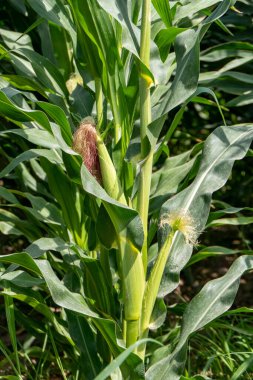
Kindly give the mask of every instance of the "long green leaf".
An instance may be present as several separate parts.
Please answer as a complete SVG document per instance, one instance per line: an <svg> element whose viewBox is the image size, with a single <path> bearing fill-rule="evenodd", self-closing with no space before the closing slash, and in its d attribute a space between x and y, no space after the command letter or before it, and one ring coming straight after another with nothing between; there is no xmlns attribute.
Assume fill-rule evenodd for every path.
<svg viewBox="0 0 253 380"><path fill-rule="evenodd" d="M157 47L155 43L151 40L151 58L150 62L151 72L140 60L139 52L140 48L140 30L131 20L131 18L128 12L127 5L124 0L118 0L114 1L110 0L98 0L98 2L103 9L115 19L118 21L122 28L122 46L133 54L141 63L145 71L146 75L150 77L150 81L153 82L155 77L155 83L163 83L166 77L167 71L166 65L160 60L159 56L159 52Z"/></svg>
<svg viewBox="0 0 253 380"><path fill-rule="evenodd" d="M41 234L41 230L39 229L37 224L33 224L33 229L31 229L31 220L25 220L20 218L15 214L2 208L1 210L0 217L0 229L2 233L7 234L23 235L31 241L33 241L38 238Z"/></svg>
<svg viewBox="0 0 253 380"><path fill-rule="evenodd" d="M55 149L59 148L59 145L55 138L48 132L44 130L42 130L35 128L28 128L21 130L17 129L13 129L0 132L0 135L9 134L15 134L22 137L26 139L30 142L45 148L51 149Z"/></svg>
<svg viewBox="0 0 253 380"><path fill-rule="evenodd" d="M251 354L237 369L234 373L232 377L231 376L231 380L237 380L241 378L242 374L246 372L249 368L250 369L253 363L253 354Z"/></svg>
<svg viewBox="0 0 253 380"><path fill-rule="evenodd" d="M29 288L33 286L38 286L44 284L44 280L36 278L27 273L23 271L17 270L19 271L15 271L8 273L4 273L0 275L0 281L7 281L17 286L21 287L25 287Z"/></svg>
<svg viewBox="0 0 253 380"><path fill-rule="evenodd" d="M147 339L142 339L138 341L129 347L123 352L106 367L94 380L104 380L108 378L126 359L130 354L132 352L140 345L144 343L151 342L159 345L163 345L161 343L153 339Z"/></svg>
<svg viewBox="0 0 253 380"><path fill-rule="evenodd" d="M45 304L43 298L38 291L31 291L31 289L27 289L23 287L22 292L18 292L17 288L14 289L17 291L6 290L1 293L5 294L11 297L27 304L34 309L52 323L58 333L66 338L73 347L74 343L68 333L65 327L56 317L54 312L50 308L50 307ZM39 327L44 331L43 326Z"/></svg>
<svg viewBox="0 0 253 380"><path fill-rule="evenodd" d="M28 161L35 158L40 157L44 157L48 159L51 162L55 164L61 164L62 160L60 156L55 150L41 149L32 149L22 153L17 157L10 162L0 173L0 177L3 177L7 175L21 163L25 161Z"/></svg>
<svg viewBox="0 0 253 380"><path fill-rule="evenodd" d="M41 94L44 98L47 98L47 94L45 93L45 89L40 84L29 78L24 76L18 75L9 74L5 74L0 76L14 87L25 91L36 91Z"/></svg>
<svg viewBox="0 0 253 380"><path fill-rule="evenodd" d="M37 274L38 275L42 274L41 273L39 269L32 259L27 253L23 252L24 253L13 253L15 254L4 255L0 256L0 262L2 262L13 263L21 266Z"/></svg>
<svg viewBox="0 0 253 380"><path fill-rule="evenodd" d="M199 44L210 24L222 16L228 9L231 3L229 0L225 0L207 19L206 18L197 30L190 29L178 35L175 42L175 49L177 60L177 67L176 74L170 89L156 112L157 117L160 117L178 105L182 103L193 94L197 87L199 72Z"/></svg>
<svg viewBox="0 0 253 380"><path fill-rule="evenodd" d="M193 265L198 262L206 259L207 258L215 256L233 255L242 254L253 254L253 251L247 250L240 250L230 249L225 247L219 246L210 246L200 250L200 251L193 255L187 264L186 267Z"/></svg>
<svg viewBox="0 0 253 380"><path fill-rule="evenodd" d="M0 111L4 116L16 121L26 122L35 121L39 123L43 128L50 132L51 130L50 125L48 119L44 113L40 111L23 109L14 104L6 95L3 91L0 91Z"/></svg>
<svg viewBox="0 0 253 380"><path fill-rule="evenodd" d="M247 152L253 138L253 125L226 127L219 127L208 137L205 143L200 168L196 177L191 185L173 197L162 206L161 215L164 215L181 211L190 213L194 221L195 227L199 234L205 226L209 212L212 193L217 190L225 184L230 174L234 161L243 158ZM179 279L179 273L189 260L192 252L192 247L186 244L183 237L177 233L172 246L172 247L159 294L164 295L169 293L177 286ZM166 234L167 230L162 232Z"/></svg>
<svg viewBox="0 0 253 380"><path fill-rule="evenodd" d="M41 102L37 102L37 103L60 127L63 135L66 141L70 146L72 142L72 133L70 125L68 120L63 110L59 107L55 105L49 103L43 102L39 101Z"/></svg>
<svg viewBox="0 0 253 380"><path fill-rule="evenodd" d="M36 0L28 0L28 2L33 9L43 18L56 24L62 27L67 30L72 38L74 46L76 43L76 33L75 28L73 22L70 17L70 12L66 8L66 4L64 4L58 0L42 0L44 1Z"/></svg>
<svg viewBox="0 0 253 380"><path fill-rule="evenodd" d="M20 363L18 349L17 345L16 328L15 317L14 304L13 299L9 296L5 295L4 297L5 309L6 316L9 334L15 357L17 367L19 374L21 374L20 367Z"/></svg>
<svg viewBox="0 0 253 380"><path fill-rule="evenodd" d="M177 106L181 104L188 99L196 91L199 77L199 45L201 40L212 23L218 19L228 10L231 5L231 0L224 0L215 10L211 15L204 20L197 29L190 29L178 35L175 41L175 48L177 65L174 79L159 104L153 108L152 117L153 121L148 128L148 139L151 146L155 145L158 138L166 118L167 113Z"/></svg>
<svg viewBox="0 0 253 380"><path fill-rule="evenodd" d="M24 60L24 59L30 63L34 71L35 75L41 83L48 88L60 95L60 96L67 97L68 93L66 85L63 77L57 67L53 64L46 58L34 51L29 49L24 48L20 48L14 53L10 54L13 59L19 60L19 57Z"/></svg>
<svg viewBox="0 0 253 380"><path fill-rule="evenodd" d="M173 21L176 23L182 19L186 17L189 17L198 12L202 10L212 6L222 1L223 0L204 0L206 1L198 0L193 1L195 2L189 1L187 1L186 4L181 6L177 7L176 13Z"/></svg>
<svg viewBox="0 0 253 380"><path fill-rule="evenodd" d="M228 310L232 304L236 295L239 285L240 279L244 272L253 268L253 257L249 256L240 256L232 265L226 274L222 277L208 282L199 293L188 305L184 313L181 333L179 341L175 349L171 355L155 364L149 369L146 375L147 380L154 380L158 379L165 380L179 380L185 364L187 343L190 335L191 334L204 326Z"/></svg>
<svg viewBox="0 0 253 380"><path fill-rule="evenodd" d="M119 233L126 229L129 240L129 242L131 238L131 244L139 249L142 247L143 239L143 231L141 221L136 211L118 202L110 197L89 172L83 164L81 171L82 184L85 191L90 194L102 200L112 220L115 229Z"/></svg>
<svg viewBox="0 0 253 380"><path fill-rule="evenodd" d="M0 256L0 261L12 263L22 266L40 275L42 275L47 285L54 302L58 305L77 314L92 318L95 325L100 331L110 348L113 355L118 356L124 349L117 343L116 330L116 325L114 321L108 319L100 318L99 315L92 311L87 304L84 298L79 294L72 292L67 288L64 285L55 274L51 266L47 260L32 259L27 253L14 253L16 254ZM126 373L130 373L133 379L138 380L143 378L143 370L140 359L134 355L131 355L128 359L126 365L123 369ZM139 365L141 368L137 369ZM141 375L138 374L140 370ZM134 373L136 369L137 373Z"/></svg>
<svg viewBox="0 0 253 380"><path fill-rule="evenodd" d="M6 46L11 50L16 49L23 47L25 47L32 50L33 49L31 39L29 35L12 31L5 29L0 28L0 34Z"/></svg>

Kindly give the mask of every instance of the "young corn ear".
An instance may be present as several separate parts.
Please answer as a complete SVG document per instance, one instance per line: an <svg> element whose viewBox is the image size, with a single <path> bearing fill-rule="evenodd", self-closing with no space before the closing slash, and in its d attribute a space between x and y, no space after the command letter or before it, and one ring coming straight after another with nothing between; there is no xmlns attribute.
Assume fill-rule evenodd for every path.
<svg viewBox="0 0 253 380"><path fill-rule="evenodd" d="M103 186L109 195L113 198L124 204L127 204L126 199L120 184L115 168L107 149L100 136L97 133L97 148L99 159L102 177Z"/></svg>
<svg viewBox="0 0 253 380"><path fill-rule="evenodd" d="M189 212L184 210L178 210L180 211L175 211L165 215L161 218L160 223L160 227L164 227L165 225L169 225L173 231L180 231L184 236L185 240L187 244L196 245L197 243L198 232L196 226L196 224L193 219Z"/></svg>
<svg viewBox="0 0 253 380"><path fill-rule="evenodd" d="M108 195L122 203L126 204L126 200L118 179L116 171L110 156L105 145L97 132L95 123L92 118L85 118L81 123L74 135L73 142L73 149L82 156L85 165L89 171L102 185L108 194Z"/></svg>
<svg viewBox="0 0 253 380"><path fill-rule="evenodd" d="M159 225L161 229L168 224L170 226L170 230L164 244L161 248L146 285L143 299L141 320L140 325L141 338L144 338L148 336L149 326L152 313L158 293L163 274L172 246L174 237L176 232L179 231L183 234L187 244L195 245L197 241L198 232L196 228L196 223L188 211L182 210L178 210L164 215L161 219ZM143 345L138 348L139 355L144 358L145 352L145 345Z"/></svg>

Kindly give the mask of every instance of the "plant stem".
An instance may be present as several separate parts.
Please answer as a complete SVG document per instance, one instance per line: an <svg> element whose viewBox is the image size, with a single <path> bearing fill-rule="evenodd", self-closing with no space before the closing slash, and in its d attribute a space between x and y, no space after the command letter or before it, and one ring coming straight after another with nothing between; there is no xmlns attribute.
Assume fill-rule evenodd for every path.
<svg viewBox="0 0 253 380"><path fill-rule="evenodd" d="M99 130L103 122L103 96L101 80L100 78L95 78L95 90L96 102L97 120L97 124L98 130Z"/></svg>
<svg viewBox="0 0 253 380"><path fill-rule="evenodd" d="M111 74L109 72L108 77L108 81L110 92L111 104L112 112L114 120L114 144L116 145L118 142L120 138L120 133L121 121L118 104L116 91L115 90L115 83L113 78Z"/></svg>
<svg viewBox="0 0 253 380"><path fill-rule="evenodd" d="M13 300L10 296L6 295L5 294L4 299L6 316L8 329L10 337L10 339L14 353L16 362L17 370L19 374L20 377L21 375L21 370L20 366L19 355L17 345L16 331L15 320L14 304ZM10 289L6 288L4 289L7 291ZM5 286L5 281L4 284Z"/></svg>
<svg viewBox="0 0 253 380"><path fill-rule="evenodd" d="M142 302L145 284L145 279L142 261L141 254L131 243L127 235L122 232L119 237L118 245L119 247L121 263L120 268L122 282L124 311L123 332L127 347L136 342L139 336L139 327L141 312Z"/></svg>
<svg viewBox="0 0 253 380"><path fill-rule="evenodd" d="M140 323L140 338L144 338L147 337L149 329L149 325L152 313L158 293L160 284L164 270L172 245L175 232L173 229L169 234L164 244L161 249L157 259L152 270L149 278L146 284L143 300L141 320ZM138 351L139 355L144 358L145 354L145 345L140 345Z"/></svg>
<svg viewBox="0 0 253 380"><path fill-rule="evenodd" d="M124 248L125 252L121 256L123 261L122 262L123 289L124 307L124 314L126 322L126 345L128 346L136 342L139 337L139 321L141 314L142 299L145 283L145 276L147 265L147 237L148 215L148 208L150 187L152 168L152 154L149 154L142 166L140 177L140 186L137 207L143 224L144 234L144 241L141 258L139 253L134 251L127 241ZM146 136L147 127L151 120L150 94L149 83L146 79L143 68L140 68L140 75L139 85L140 97L140 112L141 134L141 145L142 157L146 159ZM142 63L149 68L150 52L150 16L151 0L143 0L142 7L142 16L141 37L140 56Z"/></svg>
<svg viewBox="0 0 253 380"><path fill-rule="evenodd" d="M120 256L120 276L122 281L124 312L123 333L125 337L126 345L130 345L138 339L139 335L139 322L141 314L142 301L145 284L145 279L141 254L139 250L132 244L126 229L122 229L118 234L118 245ZM107 193L113 198L125 205L127 204L126 200L116 173L115 169L108 152L104 144L99 135L97 135L97 146L102 177L103 185ZM112 220L114 225L118 225L118 219L117 219L109 206L105 204L105 207Z"/></svg>
<svg viewBox="0 0 253 380"><path fill-rule="evenodd" d="M126 329L127 333L126 338L126 347L128 347L133 344L138 340L139 334L139 319L135 320L132 320L126 321Z"/></svg>
<svg viewBox="0 0 253 380"><path fill-rule="evenodd" d="M147 127L151 121L150 87L150 82L148 81L143 69L141 67L140 72L139 86L140 98L140 126L141 148L141 154L143 159L145 159L141 167L140 178L140 186L138 196L138 202L137 207L143 224L144 234L144 241L142 253L143 264L145 273L146 273L147 263L147 246L148 224L148 215L149 199L151 180L153 156L153 152L151 151L147 154ZM142 9L141 41L140 48L140 57L143 64L147 67L149 67L150 61L150 16L151 0L143 0Z"/></svg>

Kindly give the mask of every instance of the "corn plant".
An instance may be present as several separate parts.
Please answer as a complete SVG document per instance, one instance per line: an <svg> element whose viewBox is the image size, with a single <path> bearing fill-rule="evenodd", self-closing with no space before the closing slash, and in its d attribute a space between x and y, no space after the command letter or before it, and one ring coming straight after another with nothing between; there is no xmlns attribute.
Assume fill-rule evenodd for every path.
<svg viewBox="0 0 253 380"><path fill-rule="evenodd" d="M58 364L64 378L101 380L109 377L127 379L179 379L184 373L188 342L191 335L228 310L233 302L243 273L253 268L253 259L250 254L242 255L235 260L225 275L209 282L188 304L183 315L180 333L166 346L151 338L149 333L163 325L166 315L165 298L179 285L181 271L188 263L208 220L213 193L222 187L229 178L234 162L245 157L253 138L253 124L226 125L222 110L212 89L203 86L212 82L212 72L200 72L200 45L210 27L229 32L220 18L227 12L236 12L235 1L225 0L200 1L134 0L126 2L121 0L29 0L6 2L25 20L26 30L20 32L1 29L1 59L3 63L0 82L0 112L2 116L1 153L6 163L0 174L4 184L0 189L2 199L0 228L2 233L25 238L27 243L23 251L0 256L2 293L5 300L7 319L14 355L9 358L17 378L23 378L15 330L15 319L24 315L14 304L19 301L38 311L47 322L43 333L49 338L52 327L57 332L55 352L63 345L68 345L73 366L72 372L65 374L59 357ZM199 136L199 142L179 155L170 156L170 141L190 103L209 102L218 106L221 122L207 137ZM245 57L231 68L252 62L252 44L240 45ZM209 62L213 53L205 50L201 60ZM52 312L51 303L60 308L60 316ZM155 348L146 355L149 342ZM38 333L38 326L30 325L31 330ZM213 98L212 102L205 97L206 93Z"/></svg>

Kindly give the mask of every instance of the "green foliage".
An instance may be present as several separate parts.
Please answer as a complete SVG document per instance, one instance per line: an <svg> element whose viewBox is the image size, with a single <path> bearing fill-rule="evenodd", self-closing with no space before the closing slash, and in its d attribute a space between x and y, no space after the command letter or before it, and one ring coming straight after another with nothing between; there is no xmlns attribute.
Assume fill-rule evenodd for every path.
<svg viewBox="0 0 253 380"><path fill-rule="evenodd" d="M230 177L234 163L251 154L250 145L253 139L253 125L243 118L232 116L226 124L229 107L252 104L252 79L247 71L252 65L252 44L247 40L232 37L239 21L246 32L252 5L246 1L238 1L239 14L234 7L234 0L190 1L134 0L127 3L121 0L29 0L20 2L9 0L8 6L3 6L4 16L0 31L0 55L2 64L0 73L1 155L1 201L0 232L14 242L17 237L23 242L10 253L0 255L0 279L10 344L1 341L0 373L5 370L6 378L21 378L25 374L32 379L53 378L53 369L67 379L185 379L208 379L207 374L196 375L187 370L187 349L198 335L198 331L226 313L234 301L241 276L253 267L252 251L249 245L237 250L220 246L204 246L192 256L196 238L204 231L219 226L252 224L252 207L235 207L213 200L213 194L223 188ZM208 282L184 309L178 327L170 332L167 338L151 339L147 337L163 327L167 309L163 299L178 286L182 271L207 258L225 255L239 255L225 275ZM88 131L80 143L82 158L73 148L73 135L79 124L91 126L97 156L87 157L93 152ZM252 354L244 356L239 366L229 366L233 380L239 379L252 365ZM100 173L95 177L86 163L98 159ZM26 336L19 343L17 325L25 328ZM190 118L196 108L199 117ZM216 34L217 43L209 40ZM157 349L160 340L166 344ZM212 121L212 111L218 120ZM191 122L184 126L188 116ZM219 32L227 35L221 39Z"/></svg>

